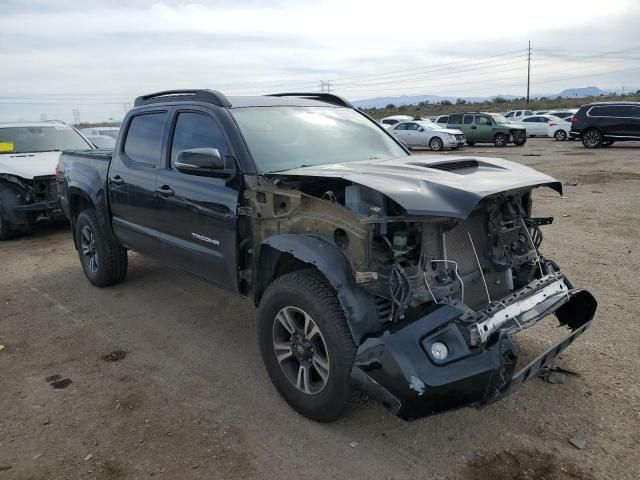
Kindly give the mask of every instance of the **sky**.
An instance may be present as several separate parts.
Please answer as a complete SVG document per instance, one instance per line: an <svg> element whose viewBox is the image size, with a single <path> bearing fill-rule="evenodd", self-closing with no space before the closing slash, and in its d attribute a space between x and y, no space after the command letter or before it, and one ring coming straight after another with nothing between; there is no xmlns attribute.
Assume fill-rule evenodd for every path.
<svg viewBox="0 0 640 480"><path fill-rule="evenodd" d="M0 121L54 119L74 121L74 110L81 121L120 120L137 95L161 90L183 88L215 88L229 94L257 94L281 91L319 91L321 81L331 81L333 92L352 100L384 96L423 94L466 97L505 94L524 95L526 91L528 41L532 42L531 93L558 92L566 88L594 85L604 89L640 89L640 0L581 0L577 2L550 0L394 1L327 0L312 2L285 0L247 1L217 0L199 3L185 1L59 0L0 0L3 21L0 30Z"/></svg>

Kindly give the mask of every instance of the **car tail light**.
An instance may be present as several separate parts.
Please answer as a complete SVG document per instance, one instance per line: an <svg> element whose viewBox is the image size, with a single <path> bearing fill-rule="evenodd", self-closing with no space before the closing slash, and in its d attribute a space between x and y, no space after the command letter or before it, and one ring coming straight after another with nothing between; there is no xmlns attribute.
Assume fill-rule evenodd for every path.
<svg viewBox="0 0 640 480"><path fill-rule="evenodd" d="M573 116L571 120L572 125L573 124L577 123L577 119L576 116Z"/></svg>

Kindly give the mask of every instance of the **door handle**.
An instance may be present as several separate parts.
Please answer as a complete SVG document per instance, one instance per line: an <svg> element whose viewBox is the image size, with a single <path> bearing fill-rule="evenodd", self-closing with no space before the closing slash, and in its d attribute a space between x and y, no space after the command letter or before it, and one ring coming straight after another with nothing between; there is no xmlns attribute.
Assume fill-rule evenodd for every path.
<svg viewBox="0 0 640 480"><path fill-rule="evenodd" d="M124 181L120 175L115 175L115 176L110 178L111 183L115 184L116 185L123 185L124 183Z"/></svg>
<svg viewBox="0 0 640 480"><path fill-rule="evenodd" d="M163 185L162 187L158 187L156 190L161 196L165 197L169 197L175 195L175 194L174 190L169 187L168 185Z"/></svg>

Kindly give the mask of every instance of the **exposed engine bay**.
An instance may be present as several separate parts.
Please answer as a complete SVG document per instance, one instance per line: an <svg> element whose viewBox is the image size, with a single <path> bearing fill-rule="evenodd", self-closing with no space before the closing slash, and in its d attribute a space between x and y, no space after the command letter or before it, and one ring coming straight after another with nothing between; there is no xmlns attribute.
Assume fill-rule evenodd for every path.
<svg viewBox="0 0 640 480"><path fill-rule="evenodd" d="M267 228L263 235L276 232L307 233L323 236L345 252L354 263L357 284L371 294L382 323L402 321L414 317L429 304L450 304L465 311L464 322L472 326L492 317L496 311L508 308L502 300L538 279L544 279L543 284L558 282L557 288L565 288L561 275L540 258L538 250L543 238L540 225L552 223L552 218L531 218L531 193L529 189L495 195L482 201L467 219L441 217L413 218L404 213L402 207L379 192L364 186L342 181L334 181L329 191L327 180L313 181L277 180L275 187L256 194L257 206L260 211L258 223ZM482 343L502 322L493 322L480 332L477 326L469 328L469 344Z"/></svg>
<svg viewBox="0 0 640 480"><path fill-rule="evenodd" d="M279 252L269 264L254 264L250 245L240 252L243 278L251 279L251 269L278 272L283 262L291 261L284 269L316 267L334 288L343 307L357 350L351 378L360 388L404 419L415 418L463 405L483 405L509 393L560 353L591 324L597 303L589 292L574 288L556 264L538 253L543 237L541 226L552 223L553 218L532 218L532 190L543 185L562 191L552 178L518 165L496 159L466 160L433 164L421 162L354 165L297 170L260 178L246 186L244 211L247 232L251 230L252 244ZM511 341L511 335L531 326L553 313L561 324L573 332L516 373L517 346Z"/></svg>

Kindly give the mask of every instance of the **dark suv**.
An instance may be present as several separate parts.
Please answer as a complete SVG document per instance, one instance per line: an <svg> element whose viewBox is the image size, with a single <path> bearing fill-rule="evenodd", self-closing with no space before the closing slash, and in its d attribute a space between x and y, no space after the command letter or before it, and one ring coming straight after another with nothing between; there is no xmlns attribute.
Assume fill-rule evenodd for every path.
<svg viewBox="0 0 640 480"><path fill-rule="evenodd" d="M572 125L570 133L571 138L581 138L584 146L588 148L596 148L602 146L610 146L616 141L640 141L640 102L600 102L582 106L572 119Z"/></svg>

